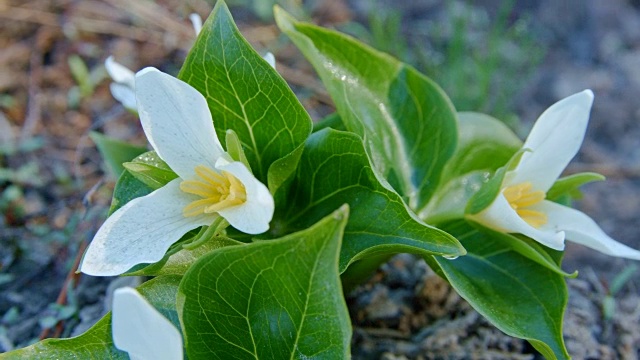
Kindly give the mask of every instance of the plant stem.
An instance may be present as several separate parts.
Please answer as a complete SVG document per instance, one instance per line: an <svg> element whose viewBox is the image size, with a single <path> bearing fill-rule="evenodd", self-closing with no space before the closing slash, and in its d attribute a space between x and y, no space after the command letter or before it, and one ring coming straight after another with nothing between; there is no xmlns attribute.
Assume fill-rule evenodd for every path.
<svg viewBox="0 0 640 360"><path fill-rule="evenodd" d="M193 241L190 243L183 245L183 249L191 250L196 248L203 244L207 241L212 239L228 226L230 225L223 217L219 216L219 217L215 219L211 225L206 228L206 230Z"/></svg>

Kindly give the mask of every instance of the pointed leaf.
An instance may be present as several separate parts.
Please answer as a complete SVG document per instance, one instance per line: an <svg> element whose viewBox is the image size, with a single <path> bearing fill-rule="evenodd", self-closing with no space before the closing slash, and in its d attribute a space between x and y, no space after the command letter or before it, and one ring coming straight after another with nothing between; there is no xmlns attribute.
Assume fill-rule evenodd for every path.
<svg viewBox="0 0 640 360"><path fill-rule="evenodd" d="M139 197L147 195L155 190L137 179L128 171L124 171L117 181L114 191L110 209L109 210L109 215L113 214L117 210L132 200Z"/></svg>
<svg viewBox="0 0 640 360"><path fill-rule="evenodd" d="M168 165L159 157L155 151L149 151L136 157L136 158L129 162L124 163L123 166L137 179L152 189L157 189L165 185L179 176L176 173L172 171Z"/></svg>
<svg viewBox="0 0 640 360"><path fill-rule="evenodd" d="M276 21L281 30L287 34L315 68L335 103L339 114L348 130L359 135L364 141L375 168L408 202L411 208L422 208L428 201L439 182L444 165L453 153L456 143L456 113L450 101L438 85L414 69L343 34L297 21L277 6L275 12Z"/></svg>
<svg viewBox="0 0 640 360"><path fill-rule="evenodd" d="M601 174L589 172L580 173L571 175L558 179L547 193L547 199L553 201L561 200L566 197L579 199L581 194L578 188L588 183L596 181L602 181L606 178Z"/></svg>
<svg viewBox="0 0 640 360"><path fill-rule="evenodd" d="M147 151L146 148L132 145L123 141L107 136L97 132L90 132L89 136L95 143L106 165L107 171L112 177L117 179L122 173L124 170L123 163L124 163Z"/></svg>
<svg viewBox="0 0 640 360"><path fill-rule="evenodd" d="M136 198L147 195L153 191L165 185L177 177L177 176L159 156L154 151L150 151L138 156L130 162L123 164L126 169L119 178L115 187L109 214L111 214L130 201Z"/></svg>
<svg viewBox="0 0 640 360"><path fill-rule="evenodd" d="M547 359L569 359L562 335L562 321L568 298L568 292L563 276L546 268L510 249L507 244L473 228L464 222L458 222L445 229L460 240L469 253L452 261L438 256L424 257L430 266L445 277L459 294L464 298L481 314L506 334L527 340Z"/></svg>
<svg viewBox="0 0 640 360"><path fill-rule="evenodd" d="M311 119L286 83L275 70L251 46L240 34L224 2L218 1L180 71L179 78L190 84L204 95L210 108L218 136L224 146L226 129L231 129L235 131L243 145L245 154L255 175L261 181L267 184L267 178L270 167L277 160L291 153L303 143L311 131L312 125ZM275 192L276 188L269 184L270 191ZM294 168L296 164L287 164Z"/></svg>
<svg viewBox="0 0 640 360"><path fill-rule="evenodd" d="M407 207L397 193L389 189L388 184L383 185L372 168L360 138L354 134L330 129L325 129L311 135L306 144L292 188L288 210L276 213L273 225L275 231L289 232L306 228L328 214L334 209L344 203L348 203L352 209L345 233L340 258L340 271L344 271L350 263L366 256L370 256L406 252L422 254L437 254L455 256L464 254L464 250L456 239L444 232L421 222Z"/></svg>
<svg viewBox="0 0 640 360"><path fill-rule="evenodd" d="M351 330L348 313L341 289L338 271L338 257L343 230L348 217L348 208L344 206L310 228L277 240L255 242L244 246L228 247L213 252L201 258L184 276L178 297L178 304L185 329L185 341L189 359L303 359L312 358L344 359L349 357Z"/></svg>
<svg viewBox="0 0 640 360"><path fill-rule="evenodd" d="M332 128L336 130L341 130L346 131L346 128L339 114L337 113L333 113L318 121L314 122L313 132L317 132L325 128Z"/></svg>
<svg viewBox="0 0 640 360"><path fill-rule="evenodd" d="M472 215L479 213L490 205L500 193L502 189L502 185L507 172L517 165L522 155L526 150L522 149L515 153L509 160L506 165L496 170L489 180L484 183L480 189L469 199L465 212Z"/></svg>

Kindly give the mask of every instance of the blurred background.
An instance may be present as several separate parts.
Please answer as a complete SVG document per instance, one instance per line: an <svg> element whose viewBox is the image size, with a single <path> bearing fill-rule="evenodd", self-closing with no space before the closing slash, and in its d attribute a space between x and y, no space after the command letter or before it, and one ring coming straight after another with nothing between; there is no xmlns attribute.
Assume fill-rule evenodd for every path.
<svg viewBox="0 0 640 360"><path fill-rule="evenodd" d="M114 183L88 134L93 130L144 147L145 139L137 119L112 98L103 61L110 55L134 71L150 65L176 75L196 36L187 16L194 12L206 19L214 4L213 0L159 0L151 1L99 0L0 0L0 353L45 338L80 334L108 310L105 294L113 279L81 277L73 271L82 251L106 215ZM493 1L426 0L408 1L374 0L227 0L241 32L261 54L269 50L276 55L277 68L315 120L334 112L332 102L309 64L274 24L271 8L276 2L299 18L343 31L418 68L442 86L460 111L471 110L493 114L524 138L538 115L557 100L589 87L596 96L585 145L566 172L597 171L607 176L607 181L588 185L578 207L593 217L610 236L640 249L640 100L640 2L636 0L561 0ZM354 358L463 358L471 352L480 354L476 358L535 358L533 350L523 342L506 338L471 311L446 285L412 257L401 256L383 267L372 280L348 296L354 324ZM579 279L570 281L571 299L565 325L568 348L576 358L639 358L640 352L638 277L634 262L604 256L582 247L569 245L564 267L567 271L580 270Z"/></svg>

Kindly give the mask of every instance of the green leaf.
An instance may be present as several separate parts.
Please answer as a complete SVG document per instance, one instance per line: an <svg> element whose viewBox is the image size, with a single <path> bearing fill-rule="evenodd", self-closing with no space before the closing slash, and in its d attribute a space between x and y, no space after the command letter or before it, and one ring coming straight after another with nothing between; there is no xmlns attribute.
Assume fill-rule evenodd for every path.
<svg viewBox="0 0 640 360"><path fill-rule="evenodd" d="M270 168L268 175L268 183L275 201L276 207L284 206L288 206L287 201L288 201L287 194L288 186L292 181L297 169L297 166L304 149L304 144L301 144L296 150L284 157L275 161Z"/></svg>
<svg viewBox="0 0 640 360"><path fill-rule="evenodd" d="M80 92L83 97L91 95L94 91L94 84L91 78L89 70L86 64L80 56L74 54L68 57L68 63L72 76L80 88Z"/></svg>
<svg viewBox="0 0 640 360"><path fill-rule="evenodd" d="M128 171L124 171L117 181L114 191L110 209L109 210L109 215L113 214L117 210L133 199L147 195L153 191L154 189L137 179Z"/></svg>
<svg viewBox="0 0 640 360"><path fill-rule="evenodd" d="M432 256L424 258L431 267L446 278L457 292L479 312L499 329L508 335L528 340L546 359L569 359L562 335L562 321L568 298L568 292L563 276L519 254L502 241L488 234L474 229L463 221L456 224L445 228L449 232L460 240L468 252L466 256L452 260Z"/></svg>
<svg viewBox="0 0 640 360"><path fill-rule="evenodd" d="M347 130L339 114L337 113L333 113L314 123L313 128L313 132L317 132L325 128L332 128L336 130Z"/></svg>
<svg viewBox="0 0 640 360"><path fill-rule="evenodd" d="M111 337L111 313L108 313L86 332L76 337L67 339L48 339L37 343L31 346L0 355L0 359L4 360L35 359L47 360L68 359L129 359L128 354L115 348ZM181 278L177 276L162 276L149 281L136 288L153 306L172 322L179 330L180 326L175 307L175 301L179 282Z"/></svg>
<svg viewBox="0 0 640 360"><path fill-rule="evenodd" d="M513 155L506 165L498 169L488 181L472 196L467 205L465 212L472 215L479 213L490 205L496 198L502 189L501 189L504 178L508 171L512 170L519 162L526 149L522 149Z"/></svg>
<svg viewBox="0 0 640 360"><path fill-rule="evenodd" d="M230 129L227 129L226 134L225 140L227 149L227 152L231 158L242 163L251 171L251 167L247 159L241 144L240 140L234 130Z"/></svg>
<svg viewBox="0 0 640 360"><path fill-rule="evenodd" d="M522 141L501 121L484 114L472 112L459 112L458 117L458 143L454 154L445 169L445 178L452 178L479 170L495 171L506 164L510 159L522 146Z"/></svg>
<svg viewBox="0 0 640 360"><path fill-rule="evenodd" d="M571 198L581 198L581 194L578 188L588 183L596 181L602 181L606 178L601 174L589 172L584 172L582 173L574 174L558 179L549 190L546 196L548 200L556 201L568 195Z"/></svg>
<svg viewBox="0 0 640 360"><path fill-rule="evenodd" d="M428 204L418 212L420 218L431 224L463 218L467 204L472 197L489 179L493 172L506 164L522 145L520 139L500 121L484 114L468 112L458 113L458 142L455 153L445 167L443 179L438 189Z"/></svg>
<svg viewBox="0 0 640 360"><path fill-rule="evenodd" d="M162 159L158 155L155 151L150 151L138 156L130 162L123 163L123 165L136 179L153 189L157 189L165 185L172 180L178 177Z"/></svg>
<svg viewBox="0 0 640 360"><path fill-rule="evenodd" d="M287 34L313 65L334 101L342 121L348 130L357 134L363 139L375 169L406 199L411 208L420 209L428 202L439 182L444 166L455 150L457 134L456 127L456 113L446 94L432 81L412 68L347 36L340 33L297 21L281 9L275 7L275 18L280 29Z"/></svg>
<svg viewBox="0 0 640 360"><path fill-rule="evenodd" d="M477 224L472 224L487 237L498 243L503 247L508 248L533 261L562 276L573 278L577 277L578 272L568 273L562 270L560 266L561 261L547 252L548 248L525 236L503 233L489 229ZM445 224L444 228L448 228Z"/></svg>
<svg viewBox="0 0 640 360"><path fill-rule="evenodd" d="M355 134L329 129L325 129L311 135L307 141L289 197L290 201L288 209L277 209L272 226L273 233L284 233L304 229L310 226L344 203L348 203L352 211L345 232L340 258L340 271L343 272L352 262L366 257L405 252L421 254L436 254L454 256L463 255L465 251L456 239L441 230L424 224L407 207L398 194L389 188L372 169L361 139Z"/></svg>
<svg viewBox="0 0 640 360"><path fill-rule="evenodd" d="M107 171L113 178L118 178L124 171L123 163L124 163L147 151L146 148L135 146L111 137L109 137L97 132L90 132L89 136L95 143L106 165Z"/></svg>
<svg viewBox="0 0 640 360"><path fill-rule="evenodd" d="M418 213L419 218L429 224L437 226L439 223L464 218L466 208L471 200L476 194L488 181L491 177L491 173L484 170L476 170L454 178L450 179L441 185L430 201L428 205Z"/></svg>
<svg viewBox="0 0 640 360"><path fill-rule="evenodd" d="M201 92L206 98L214 120L214 125L221 142L225 145L225 133L228 128L234 130L239 138L254 175L262 182L267 183L268 174L273 163L295 151L310 134L312 127L311 119L281 76L262 58L240 34L224 2L218 1L197 39L180 72L179 77ZM274 194L277 190L272 184L268 183L270 189ZM295 169L296 163L286 163Z"/></svg>
<svg viewBox="0 0 640 360"><path fill-rule="evenodd" d="M348 207L344 206L310 228L277 240L255 242L244 246L226 247L203 257L186 273L180 286L178 301L189 359L303 359L312 358L345 359L349 357L351 330L347 308L342 294L338 272L338 257L343 230L348 217Z"/></svg>
<svg viewBox="0 0 640 360"><path fill-rule="evenodd" d="M616 295L623 287L628 281L632 279L638 269L637 264L632 264L625 267L622 272L616 275L614 279L611 281L611 285L609 287L609 294Z"/></svg>
<svg viewBox="0 0 640 360"><path fill-rule="evenodd" d="M158 155L155 151L150 151L138 156L130 162L123 164L126 169L120 176L115 186L111 205L109 212L110 215L130 201L136 198L144 196L165 185L172 180L178 177Z"/></svg>

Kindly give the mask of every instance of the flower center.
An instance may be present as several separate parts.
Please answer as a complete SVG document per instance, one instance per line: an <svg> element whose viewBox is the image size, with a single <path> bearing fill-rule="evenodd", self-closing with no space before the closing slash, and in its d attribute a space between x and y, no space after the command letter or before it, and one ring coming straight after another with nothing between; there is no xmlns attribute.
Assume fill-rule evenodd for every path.
<svg viewBox="0 0 640 360"><path fill-rule="evenodd" d="M233 175L225 171L219 173L203 165L197 165L194 170L199 179L197 180L185 180L180 183L180 189L186 193L196 195L202 198L191 203L182 210L185 217L214 213L224 209L242 204L246 201L246 191L244 185Z"/></svg>
<svg viewBox="0 0 640 360"><path fill-rule="evenodd" d="M522 219L534 228L538 228L548 222L547 215L540 211L530 209L529 207L539 203L545 198L545 193L542 191L532 191L532 184L529 182L522 183L504 188L502 192L510 205Z"/></svg>

